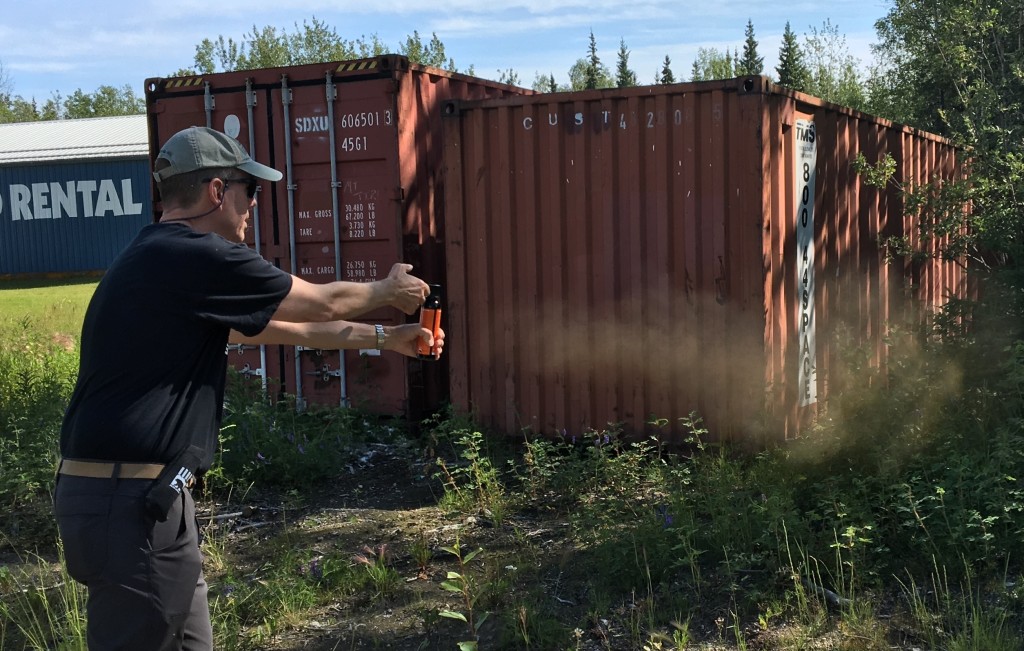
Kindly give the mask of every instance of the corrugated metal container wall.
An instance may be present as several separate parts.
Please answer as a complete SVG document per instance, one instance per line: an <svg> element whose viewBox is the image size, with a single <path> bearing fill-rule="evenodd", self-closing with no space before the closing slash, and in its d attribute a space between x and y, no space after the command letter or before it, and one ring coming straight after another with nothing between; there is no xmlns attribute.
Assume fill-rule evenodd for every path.
<svg viewBox="0 0 1024 651"><path fill-rule="evenodd" d="M105 161L62 162L0 166L0 275L54 274L99 271L106 269L120 251L152 217L148 159L140 158Z"/></svg>
<svg viewBox="0 0 1024 651"><path fill-rule="evenodd" d="M872 351L874 364L884 363L883 333L907 308L905 292L932 307L965 290L964 269L953 263L885 265L878 246L885 236L916 235L917 220L903 214L899 193L871 189L852 170L851 161L859 151L872 163L888 151L898 163L897 182L959 175L956 152L947 142L774 86L767 79L757 78L447 104L446 132L449 355L453 404L502 432L579 433L619 423L629 432L651 431L650 419L668 420L660 435L666 441L684 436L679 420L697 411L715 438L757 442L794 434L828 393L838 360L834 338L841 329Z"/></svg>
<svg viewBox="0 0 1024 651"><path fill-rule="evenodd" d="M262 185L247 242L278 266L310 282L369 281L384 278L396 262L412 263L416 274L430 282L442 282L444 272L441 107L442 100L499 97L531 91L413 64L403 57L390 55L370 59L146 81L152 158L170 135L190 125L207 125L236 137L256 159L284 172L282 183ZM385 413L419 413L437 406L447 395L446 366L373 351L345 351L343 364L338 352L277 347L238 348L232 364L247 373L263 376L306 403L329 405L350 404ZM364 315L359 320L388 324L406 322L406 316L391 308Z"/></svg>

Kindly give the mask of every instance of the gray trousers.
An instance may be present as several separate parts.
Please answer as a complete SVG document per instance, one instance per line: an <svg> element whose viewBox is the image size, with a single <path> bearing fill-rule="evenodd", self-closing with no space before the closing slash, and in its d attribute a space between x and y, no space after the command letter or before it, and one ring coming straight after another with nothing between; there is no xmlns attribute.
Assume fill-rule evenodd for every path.
<svg viewBox="0 0 1024 651"><path fill-rule="evenodd" d="M87 611L88 648L92 651L210 651L213 647L206 583L203 576L194 501L188 490L184 490L165 521L157 522L144 511L144 496L153 481L132 479L101 479L59 475L55 493L55 508L68 574L88 588Z"/></svg>

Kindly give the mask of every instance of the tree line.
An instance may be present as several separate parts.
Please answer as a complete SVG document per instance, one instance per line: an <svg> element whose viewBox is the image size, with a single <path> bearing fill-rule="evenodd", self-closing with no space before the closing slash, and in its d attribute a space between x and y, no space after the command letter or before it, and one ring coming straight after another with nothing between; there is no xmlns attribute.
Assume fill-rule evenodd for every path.
<svg viewBox="0 0 1024 651"><path fill-rule="evenodd" d="M731 49L699 48L687 79L673 72L671 57L666 54L661 67L654 73L652 84L671 84L684 81L705 81L751 75L767 75L781 85L853 108L868 109L867 76L860 73L858 60L850 54L845 37L831 21L825 21L821 28L812 27L801 46L788 21L786 25L775 71L766 71L752 21L747 20L741 52L738 47ZM620 39L614 74L600 59L595 36L591 30L587 55L577 60L568 72L568 83L558 85L553 74L537 75L532 85L533 90L548 92L639 86L637 73L629 65L630 52L624 40ZM500 81L519 83L518 76L504 73Z"/></svg>
<svg viewBox="0 0 1024 651"><path fill-rule="evenodd" d="M927 4L911 0L892 0L888 13L875 24L879 41L871 47L874 58L865 72L850 53L844 35L829 21L803 35L801 42L787 22L774 71L765 71L753 23L748 19L742 40L734 48L700 48L689 70L689 80L698 81L764 73L783 86L948 137L971 153L971 181L947 186L936 196L911 205L928 212L930 234L955 233L951 256L969 255L983 266L1017 265L1024 255L1024 35L1024 0L935 0ZM255 28L239 40L221 37L196 44L193 65L170 73L176 76L358 58L382 54L391 49L376 36L343 39L334 28L314 18L289 32L272 27ZM92 93L78 89L66 97L56 94L41 105L15 94L12 81L0 62L0 122L143 113L145 102L128 87L102 86ZM614 71L603 62L592 30L586 52L566 71L567 82L558 82L553 73L536 73L532 86L539 91L557 91L635 86L641 81L629 63L630 49L620 38ZM435 33L427 41L415 32L398 45L398 51L416 62L460 72ZM659 85L680 82L668 54L652 80ZM518 72L511 69L496 71L498 81L522 86ZM970 229L959 229L965 204L970 206ZM461 73L477 74L471 65ZM880 166L886 161L866 161Z"/></svg>
<svg viewBox="0 0 1024 651"><path fill-rule="evenodd" d="M272 26L254 27L238 40L227 38L205 39L196 45L193 65L178 69L167 76L182 76L363 58L393 52L376 34L347 40L326 23L314 17L289 31ZM864 87L857 70L857 62L849 54L838 28L826 22L820 31L814 27L801 48L788 22L774 77L780 84L855 108L866 108ZM68 98L56 93L39 105L35 99L15 95L10 78L4 75L0 61L0 123L144 113L144 98L137 97L130 86L102 86L92 93L77 88ZM614 73L601 61L595 36L591 30L587 54L575 62L566 73L567 81L559 83L553 73L536 74L531 87L544 92L635 86L640 83L638 74L629 65L630 50L621 38ZM748 20L742 52L701 47L691 67L690 81L699 81L765 73L752 22ZM397 51L414 62L460 72L435 33L426 42L417 31L398 44ZM653 83L668 84L683 80L673 72L668 54L661 68L655 71ZM496 80L513 85L523 85L519 73L511 68L497 71ZM476 75L472 65L461 72Z"/></svg>

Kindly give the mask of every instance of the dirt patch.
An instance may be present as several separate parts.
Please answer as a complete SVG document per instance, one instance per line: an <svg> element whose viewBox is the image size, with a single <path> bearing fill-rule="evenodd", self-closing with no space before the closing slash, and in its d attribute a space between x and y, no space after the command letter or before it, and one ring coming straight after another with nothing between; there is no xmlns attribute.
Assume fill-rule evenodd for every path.
<svg viewBox="0 0 1024 651"><path fill-rule="evenodd" d="M580 617L586 583L570 582L567 565L571 563L568 522L562 518L518 514L497 524L486 513L447 515L437 506L444 489L431 476L430 465L381 448L368 460L328 486L303 495L249 494L241 507L218 503L201 504L200 520L215 519L209 532L223 548L227 567L207 570L212 594L221 589L218 584L227 574L257 576L268 554L281 554L277 540L286 535L289 545L314 557L350 557L386 546L390 566L398 572L402 582L389 598L377 598L365 591L318 608L262 647L268 649L457 649L457 642L469 639L465 623L438 615L443 610L466 612L459 596L441 587L450 572L461 571L458 558L443 549L458 544L465 553L482 550L468 565L479 599L475 610L480 614L497 607L480 628L481 649L527 647L514 640L516 600L537 599L536 589L528 596L520 586L538 581L549 607L571 622ZM415 546L425 544L430 550L429 562L422 568L414 553ZM598 648L631 648L626 646L594 646Z"/></svg>

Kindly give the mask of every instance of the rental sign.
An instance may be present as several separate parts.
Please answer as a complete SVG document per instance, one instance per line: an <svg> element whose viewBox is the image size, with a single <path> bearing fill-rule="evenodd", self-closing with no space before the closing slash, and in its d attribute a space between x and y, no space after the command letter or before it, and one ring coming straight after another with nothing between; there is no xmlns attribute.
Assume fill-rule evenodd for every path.
<svg viewBox="0 0 1024 651"><path fill-rule="evenodd" d="M119 179L73 180L57 182L13 183L0 187L0 218L11 222L61 219L66 218L141 215L143 211L142 194L135 189L132 178Z"/></svg>
<svg viewBox="0 0 1024 651"><path fill-rule="evenodd" d="M105 269L125 245L133 239L141 228L152 222L151 180L148 159L63 161L15 166L0 165L0 275L94 271Z"/></svg>

